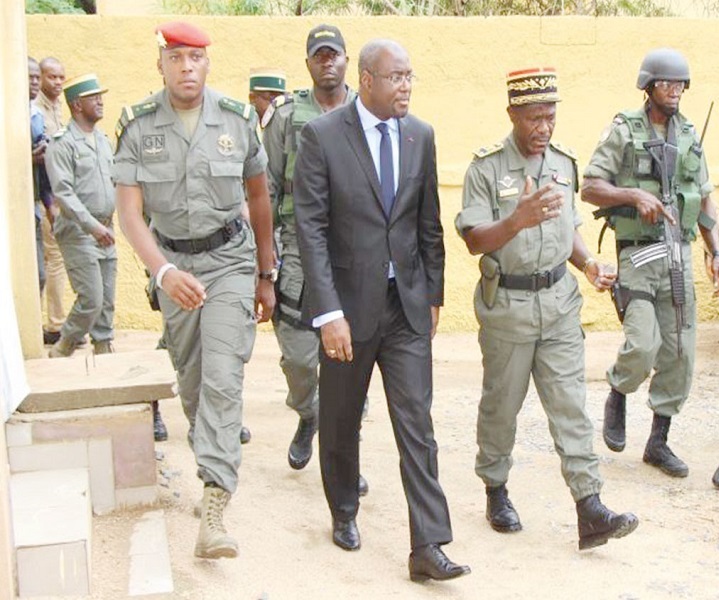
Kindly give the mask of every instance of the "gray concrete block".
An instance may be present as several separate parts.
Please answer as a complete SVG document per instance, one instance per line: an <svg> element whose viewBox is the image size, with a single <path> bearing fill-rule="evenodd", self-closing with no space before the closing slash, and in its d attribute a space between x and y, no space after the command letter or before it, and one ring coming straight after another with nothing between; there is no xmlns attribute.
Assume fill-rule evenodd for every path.
<svg viewBox="0 0 719 600"><path fill-rule="evenodd" d="M28 413L12 415L12 422L26 422L32 424L32 434L34 443L66 440L108 437L112 439L115 488L126 488L152 485L156 484L156 467L154 453L154 442L151 407L147 404L127 405L32 414Z"/></svg>
<svg viewBox="0 0 719 600"><path fill-rule="evenodd" d="M41 412L136 403L174 397L176 380L175 373L166 350L153 350L110 354L95 356L77 352L72 357L55 359L34 359L25 362L26 373L31 392L18 408L19 412Z"/></svg>
<svg viewBox="0 0 719 600"><path fill-rule="evenodd" d="M46 596L86 596L90 594L90 561L89 544L83 540L71 543L23 548L19 548L16 553L17 567L17 577L19 597Z"/></svg>
<svg viewBox="0 0 719 600"><path fill-rule="evenodd" d="M127 508L137 506L144 506L154 504L157 500L157 486L148 486L128 488L116 488L115 493L116 508Z"/></svg>
<svg viewBox="0 0 719 600"><path fill-rule="evenodd" d="M25 446L32 444L32 430L30 425L26 423L11 423L9 422L5 424L6 442L8 447Z"/></svg>
<svg viewBox="0 0 719 600"><path fill-rule="evenodd" d="M88 444L89 474L93 512L96 516L110 513L115 507L115 484L112 443L111 437L89 439Z"/></svg>
<svg viewBox="0 0 719 600"><path fill-rule="evenodd" d="M89 541L91 537L91 510L88 469L66 469L64 470L42 471L12 474L10 478L10 489L12 509L12 520L16 548L40 546L80 541Z"/></svg>
<svg viewBox="0 0 719 600"><path fill-rule="evenodd" d="M135 596L173 592L173 583L164 512L159 510L143 514L140 520L134 525L130 543L130 573L128 585L128 596Z"/></svg>
<svg viewBox="0 0 719 600"><path fill-rule="evenodd" d="M8 448L8 455L11 473L64 469L84 468L88 467L87 443L79 439L78 441L34 444L29 446L18 446Z"/></svg>

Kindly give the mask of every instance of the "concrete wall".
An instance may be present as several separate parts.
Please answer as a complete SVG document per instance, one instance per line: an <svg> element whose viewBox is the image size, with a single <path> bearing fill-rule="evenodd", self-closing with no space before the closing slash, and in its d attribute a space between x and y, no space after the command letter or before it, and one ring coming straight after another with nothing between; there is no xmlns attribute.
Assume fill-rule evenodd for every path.
<svg viewBox="0 0 719 600"><path fill-rule="evenodd" d="M546 18L346 18L331 19L344 31L350 59L348 82L356 86L356 58L362 44L372 37L385 36L399 39L408 49L419 80L413 92L412 112L434 124L437 135L442 205L448 254L446 303L440 326L444 331L476 328L471 299L478 274L476 260L470 257L451 225L461 202L461 181L473 150L500 140L509 132L504 81L506 71L536 65L556 65L563 97L554 138L578 151L581 166L585 165L601 132L620 108L640 106L643 94L634 87L638 67L646 51L675 39L692 65L692 83L681 109L701 127L715 88L712 84L719 67L719 55L713 50L717 21L681 19L601 19L578 17ZM153 27L169 17L61 16L32 16L28 18L29 52L40 57L51 53L65 62L68 77L93 70L111 90L106 97L106 120L100 124L111 134L122 104L137 102L162 84L155 65L157 56ZM321 20L314 18L227 17L192 18L212 36L210 85L238 98L245 100L249 68L260 65L276 65L287 70L290 87L305 87L309 81L304 64L304 44L307 31ZM117 327L153 327L160 323L146 306L143 293L144 273L125 244L121 241L116 323ZM604 328L617 326L609 298L587 290L583 319L588 327ZM719 121L711 124L705 146L715 180L719 172L719 152ZM698 291L702 319L714 318L717 305L711 302L702 269ZM589 208L583 206L585 239L594 250L600 226L592 220ZM613 236L609 234L601 256L613 262Z"/></svg>

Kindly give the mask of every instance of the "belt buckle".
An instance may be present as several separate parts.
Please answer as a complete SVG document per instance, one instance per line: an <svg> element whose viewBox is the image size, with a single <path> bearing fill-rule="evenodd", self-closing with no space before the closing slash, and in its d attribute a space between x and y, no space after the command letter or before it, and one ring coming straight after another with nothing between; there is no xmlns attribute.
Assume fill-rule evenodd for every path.
<svg viewBox="0 0 719 600"><path fill-rule="evenodd" d="M229 242L232 238L234 234L233 227L234 222L232 221L224 225L221 231L223 238L223 244Z"/></svg>
<svg viewBox="0 0 719 600"><path fill-rule="evenodd" d="M551 272L546 271L544 272L537 272L533 274L532 281L533 286L532 291L537 291L546 288L550 287Z"/></svg>
<svg viewBox="0 0 719 600"><path fill-rule="evenodd" d="M200 253L204 251L204 244L199 244L205 240L200 239L190 239L189 241L190 245L191 253L196 254Z"/></svg>

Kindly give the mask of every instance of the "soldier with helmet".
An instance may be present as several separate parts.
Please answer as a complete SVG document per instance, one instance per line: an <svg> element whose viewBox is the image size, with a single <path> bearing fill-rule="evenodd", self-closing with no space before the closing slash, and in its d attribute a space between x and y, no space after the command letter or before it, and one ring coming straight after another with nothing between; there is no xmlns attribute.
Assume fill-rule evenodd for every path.
<svg viewBox="0 0 719 600"><path fill-rule="evenodd" d="M642 460L672 477L687 477L689 467L666 445L672 417L679 413L690 392L695 355L696 313L690 245L699 230L713 258L710 268L715 286L719 285L719 240L717 236L716 211L710 195L713 187L709 180L704 152L693 125L679 110L681 97L690 84L688 60L678 51L669 47L649 51L641 65L636 86L646 94L644 104L640 109L621 111L602 137L584 173L581 199L601 208L594 215L604 216L615 233L618 267L618 282L614 296L626 336L615 362L607 371L607 380L611 388L605 404L603 437L610 450L621 453L626 443L626 396L633 393L650 376L648 405L653 412L652 427Z"/></svg>
<svg viewBox="0 0 719 600"><path fill-rule="evenodd" d="M599 494L602 486L597 457L593 450L593 427L585 409L584 340L580 318L582 299L576 278L567 267L567 261L583 273L591 284L600 291L612 286L615 275L591 256L578 230L581 221L574 200L577 189L576 158L571 151L551 141L556 119L556 105L560 100L555 69L539 68L510 72L507 77L509 104L507 111L514 128L504 141L477 152L465 175L462 209L454 222L471 255L483 254L479 262L481 277L475 296L475 311L479 322L484 374L477 424L478 451L474 470L486 485L486 519L494 530L505 534L523 529L518 514L509 498L507 488L519 412L525 399L531 376L547 417L564 478L576 504L580 551L632 533L639 521L632 513L616 514L601 502Z"/></svg>

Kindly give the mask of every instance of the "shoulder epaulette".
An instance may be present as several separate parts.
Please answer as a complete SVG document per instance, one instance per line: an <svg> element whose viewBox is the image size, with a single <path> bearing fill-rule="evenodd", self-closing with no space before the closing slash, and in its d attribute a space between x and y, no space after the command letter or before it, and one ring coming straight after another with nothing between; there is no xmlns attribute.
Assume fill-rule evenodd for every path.
<svg viewBox="0 0 719 600"><path fill-rule="evenodd" d="M560 153L568 157L576 162L578 158L574 151L558 143L550 142L550 146L555 150Z"/></svg>
<svg viewBox="0 0 719 600"><path fill-rule="evenodd" d="M254 111L254 107L250 104L246 104L228 97L224 97L219 100L220 107L233 112L241 116L246 120L250 120L251 116Z"/></svg>
<svg viewBox="0 0 719 600"><path fill-rule="evenodd" d="M617 114L614 118L612 122L615 125L620 125L627 122L627 118L622 114Z"/></svg>
<svg viewBox="0 0 719 600"><path fill-rule="evenodd" d="M483 159L484 158L500 151L503 149L503 144L501 142L488 147L483 147L478 150L474 152L474 156L479 159Z"/></svg>
<svg viewBox="0 0 719 600"><path fill-rule="evenodd" d="M67 132L67 128L65 127L63 127L59 129L52 135L53 140L54 139L59 139Z"/></svg>
<svg viewBox="0 0 719 600"><path fill-rule="evenodd" d="M261 120L260 124L263 129L268 125L276 111L278 109L283 106L293 103L294 101L293 95L285 91L284 93L279 95L272 99Z"/></svg>
<svg viewBox="0 0 719 600"><path fill-rule="evenodd" d="M292 94L286 92L283 94L279 95L272 100L271 104L274 108L278 108L286 104L293 103L294 99Z"/></svg>
<svg viewBox="0 0 719 600"><path fill-rule="evenodd" d="M122 112L115 129L116 138L119 141L123 134L125 129L129 123L139 117L155 112L159 106L157 102L145 102L139 104L123 107Z"/></svg>

